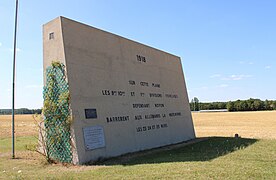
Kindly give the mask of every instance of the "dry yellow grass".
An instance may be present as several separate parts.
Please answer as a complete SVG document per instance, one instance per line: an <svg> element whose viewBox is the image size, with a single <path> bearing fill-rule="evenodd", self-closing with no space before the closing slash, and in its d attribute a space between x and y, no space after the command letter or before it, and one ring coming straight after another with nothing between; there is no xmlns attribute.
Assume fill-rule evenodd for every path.
<svg viewBox="0 0 276 180"><path fill-rule="evenodd" d="M15 118L15 134L17 137L22 136L28 136L37 135L37 127L33 118L32 115L16 115ZM0 138L4 138L11 137L11 115L0 115Z"/></svg>
<svg viewBox="0 0 276 180"><path fill-rule="evenodd" d="M261 112L226 112L204 113L192 113L196 133L197 137L216 136L233 137L236 132L242 137L264 139L276 139L276 111L263 111Z"/></svg>
<svg viewBox="0 0 276 180"><path fill-rule="evenodd" d="M276 139L276 111L263 111L261 112L241 112L201 113L192 113L196 133L197 137L220 136L233 137L236 132L243 137L253 138ZM15 115L15 131L17 137L22 136L37 136L37 128L33 119L32 115ZM11 137L11 115L0 115L0 138Z"/></svg>

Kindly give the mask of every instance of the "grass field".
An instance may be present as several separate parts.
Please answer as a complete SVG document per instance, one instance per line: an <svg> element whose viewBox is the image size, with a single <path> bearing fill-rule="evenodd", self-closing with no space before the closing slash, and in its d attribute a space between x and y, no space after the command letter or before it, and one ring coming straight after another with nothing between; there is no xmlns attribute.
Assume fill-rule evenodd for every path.
<svg viewBox="0 0 276 180"><path fill-rule="evenodd" d="M268 112L219 113L194 113L193 116L196 133L198 137L209 137L208 139L197 143L186 146L182 145L139 153L118 158L114 158L104 162L99 165L83 166L64 166L60 164L54 164L50 165L46 163L42 156L35 152L26 149L32 149L37 142L36 138L37 132L32 116L27 115L16 117L16 155L17 159L10 159L10 146L11 142L10 135L10 116L0 116L0 179L276 179L276 111ZM236 139L232 137L237 133L243 138Z"/></svg>
<svg viewBox="0 0 276 180"><path fill-rule="evenodd" d="M263 111L261 112L241 112L227 113L223 112L221 113L193 113L193 118L197 137L220 136L229 137L233 137L236 132L243 137L249 138L268 139L276 139L276 111Z"/></svg>
<svg viewBox="0 0 276 180"><path fill-rule="evenodd" d="M15 118L15 125L16 135L17 137L24 136L32 136L37 135L37 127L33 118L33 115L16 115ZM0 134L0 138L4 138L11 137L11 116L9 115L0 115L0 128L1 126Z"/></svg>

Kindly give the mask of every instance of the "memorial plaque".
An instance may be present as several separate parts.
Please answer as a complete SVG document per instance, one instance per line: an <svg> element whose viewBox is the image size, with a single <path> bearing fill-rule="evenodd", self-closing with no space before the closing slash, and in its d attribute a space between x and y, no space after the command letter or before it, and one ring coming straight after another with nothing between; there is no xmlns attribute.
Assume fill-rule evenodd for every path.
<svg viewBox="0 0 276 180"><path fill-rule="evenodd" d="M189 104L184 76L180 57L165 52L93 27L63 17L59 17L44 25L43 30L43 44L44 74L47 67L51 65L52 61L59 61L65 65L66 76L69 86L71 115L73 119L72 126L72 141L74 145L73 154L73 164L81 164L101 158L118 156L126 153L144 150L182 142L195 138L195 134ZM54 33L54 38L50 40L49 33Z"/></svg>
<svg viewBox="0 0 276 180"><path fill-rule="evenodd" d="M92 119L97 118L97 113L96 109L85 109L85 115L86 119Z"/></svg>
<svg viewBox="0 0 276 180"><path fill-rule="evenodd" d="M105 147L105 143L104 132L103 127L99 126L89 126L91 127L87 127L83 128L83 132L84 136L85 146L86 150L91 150L99 148Z"/></svg>

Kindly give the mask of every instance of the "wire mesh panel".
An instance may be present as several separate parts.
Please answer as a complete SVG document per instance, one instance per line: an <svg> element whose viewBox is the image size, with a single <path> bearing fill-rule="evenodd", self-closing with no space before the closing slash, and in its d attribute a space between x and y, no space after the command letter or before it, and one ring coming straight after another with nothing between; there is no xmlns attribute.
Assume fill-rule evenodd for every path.
<svg viewBox="0 0 276 180"><path fill-rule="evenodd" d="M50 158L56 161L70 163L72 162L72 156L71 135L70 130L71 120L69 102L69 89L65 74L65 66L61 63L57 62L53 62L51 66L46 69L46 84L44 88L43 94L44 100L44 106L43 110L45 131L45 146L46 152Z"/></svg>

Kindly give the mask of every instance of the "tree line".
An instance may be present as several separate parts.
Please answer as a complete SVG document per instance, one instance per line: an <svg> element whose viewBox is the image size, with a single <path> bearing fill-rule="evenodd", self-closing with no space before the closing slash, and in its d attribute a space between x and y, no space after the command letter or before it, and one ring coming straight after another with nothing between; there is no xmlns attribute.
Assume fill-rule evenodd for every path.
<svg viewBox="0 0 276 180"><path fill-rule="evenodd" d="M25 108L21 108L19 109L15 109L15 114L41 114L42 110L43 109L31 109ZM0 115L10 115L12 114L12 110L10 109L0 109Z"/></svg>
<svg viewBox="0 0 276 180"><path fill-rule="evenodd" d="M267 100L263 101L259 99L255 99L251 98L247 100L240 100L225 102L199 102L199 99L196 97L191 100L190 104L190 108L192 111L207 110L226 109L231 112L236 111L251 111L272 110L276 110L276 100ZM35 109L21 108L19 109L15 109L15 114L41 114L42 110L43 109ZM10 109L0 109L0 115L8 115L12 114L12 110Z"/></svg>
<svg viewBox="0 0 276 180"><path fill-rule="evenodd" d="M263 101L259 99L255 99L251 98L247 100L240 100L225 102L213 102L207 103L199 102L198 98L194 97L190 103L190 107L192 111L206 110L225 109L232 112L237 111L253 111L272 110L276 110L276 101L274 100L267 100Z"/></svg>

